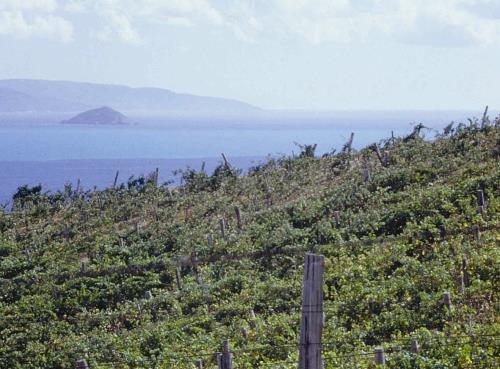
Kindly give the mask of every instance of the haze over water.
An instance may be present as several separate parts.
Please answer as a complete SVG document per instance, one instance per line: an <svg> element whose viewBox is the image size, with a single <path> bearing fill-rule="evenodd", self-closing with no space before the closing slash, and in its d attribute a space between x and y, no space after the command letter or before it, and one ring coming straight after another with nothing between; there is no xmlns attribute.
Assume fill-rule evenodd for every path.
<svg viewBox="0 0 500 369"><path fill-rule="evenodd" d="M119 181L125 181L132 175L147 174L159 166L162 181L176 180L171 171L189 166L198 170L204 160L207 164L206 170L210 173L220 161L222 151L226 154L233 165L245 169L262 161L269 155L276 156L301 151L295 144L318 144L317 155L341 149L351 132L355 132L354 147L359 148L391 136L391 132L398 136L408 134L412 128L411 122L422 122L431 128L439 128L453 120L462 121L475 113L469 112L403 112L343 112L326 114L300 113L263 119L218 120L204 119L171 121L167 123L159 121L121 127L105 126L69 126L53 123L0 123L0 203L7 202L18 187L25 184L34 185L41 183L44 189L54 191L62 188L66 182L75 184L79 178L85 188L110 186L117 170L121 171ZM432 137L435 133L428 131L428 137Z"/></svg>

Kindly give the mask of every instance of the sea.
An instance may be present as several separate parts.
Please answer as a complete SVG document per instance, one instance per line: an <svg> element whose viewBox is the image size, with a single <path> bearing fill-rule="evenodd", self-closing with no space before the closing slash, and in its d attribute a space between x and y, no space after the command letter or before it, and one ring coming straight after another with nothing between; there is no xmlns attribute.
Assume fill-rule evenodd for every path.
<svg viewBox="0 0 500 369"><path fill-rule="evenodd" d="M317 144L317 155L340 150L353 131L354 135L353 146L357 149L393 136L403 136L409 134L416 123L422 123L429 128L423 131L427 138L432 139L437 131L452 121L463 122L469 117L478 116L481 112L461 111L363 111L320 112L286 111L252 117L213 118L209 117L163 119L149 117L142 122L123 126L70 126L46 119L23 119L18 116L3 116L0 120L0 204L7 209L18 186L41 184L43 191L54 192L63 189L65 184L71 183L74 187L78 181L84 189L111 187L117 170L119 174L118 183L126 182L131 176L147 175L159 167L160 181L174 185L179 183L180 177L176 170L190 168L200 171L204 161L206 170L210 173L222 160L223 153L232 165L245 171L271 157L299 154L301 144Z"/></svg>

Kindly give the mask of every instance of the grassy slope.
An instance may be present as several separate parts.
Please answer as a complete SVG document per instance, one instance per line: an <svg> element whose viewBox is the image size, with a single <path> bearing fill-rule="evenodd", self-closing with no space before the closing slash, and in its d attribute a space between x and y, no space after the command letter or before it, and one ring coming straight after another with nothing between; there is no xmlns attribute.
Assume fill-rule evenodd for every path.
<svg viewBox="0 0 500 369"><path fill-rule="evenodd" d="M389 368L491 368L499 366L498 336L500 329L498 316L499 164L500 129L497 121L483 129L471 124L430 142L418 138L383 142L382 147L390 153L391 164L384 169L369 147L352 155L338 154L319 159L307 158L273 160L245 176L237 177L222 167L212 176L186 171L186 185L169 193L166 187L155 187L152 183L102 192L76 192L68 188L64 194L36 197L11 213L0 213L0 368L72 368L76 359L86 355L91 368L191 368L196 357L202 358L206 367L214 367L214 355L224 338L230 338L237 368L293 368L297 364L303 254L306 250L326 255L324 355L326 368L366 368L372 365L373 346L383 345L389 353ZM466 257L469 282L462 295L456 284ZM484 218L477 213L476 192L480 187L486 195L487 205ZM423 349L417 357L409 355L409 341L417 337ZM451 292L454 306L451 314L441 303L444 290ZM243 228L237 230L233 207L240 206L243 216ZM226 220L228 238L224 241L218 232L220 217ZM483 228L480 248L476 244L472 229L475 224ZM181 263L182 292L176 288L175 267ZM192 266L194 254L202 261L208 258L224 260ZM341 227L336 229L333 212L339 209ZM369 167L372 180L364 182L363 167ZM249 312L252 308L257 316L255 328ZM213 234L214 246L207 244L208 233ZM257 257L241 257L242 253L259 253ZM145 300L145 291L152 291L153 299Z"/></svg>

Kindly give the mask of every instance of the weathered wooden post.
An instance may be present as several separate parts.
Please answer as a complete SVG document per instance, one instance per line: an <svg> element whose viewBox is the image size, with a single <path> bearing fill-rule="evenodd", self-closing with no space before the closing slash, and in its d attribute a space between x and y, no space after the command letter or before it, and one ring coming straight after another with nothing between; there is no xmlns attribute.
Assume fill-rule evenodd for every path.
<svg viewBox="0 0 500 369"><path fill-rule="evenodd" d="M363 169L363 173L364 181L366 182L370 182L371 178L371 174L369 168L365 166Z"/></svg>
<svg viewBox="0 0 500 369"><path fill-rule="evenodd" d="M86 360L84 359L80 359L76 361L75 368L78 369L89 369L89 367Z"/></svg>
<svg viewBox="0 0 500 369"><path fill-rule="evenodd" d="M224 166L225 164L226 169L230 170L231 168L230 164L226 157L224 153L221 153L222 156L224 161Z"/></svg>
<svg viewBox="0 0 500 369"><path fill-rule="evenodd" d="M203 160L201 168L201 172L204 173L205 171L206 162L204 161Z"/></svg>
<svg viewBox="0 0 500 369"><path fill-rule="evenodd" d="M463 294L465 290L464 276L462 271L460 271L456 279L457 287L460 294Z"/></svg>
<svg viewBox="0 0 500 369"><path fill-rule="evenodd" d="M383 160L383 164L385 167L389 166L390 162L390 155L388 151L384 151Z"/></svg>
<svg viewBox="0 0 500 369"><path fill-rule="evenodd" d="M191 259L191 262L193 266L193 269L197 283L197 284L202 286L203 285L203 281L198 267L198 257L196 252L194 252Z"/></svg>
<svg viewBox="0 0 500 369"><path fill-rule="evenodd" d="M247 329L248 328L242 328L241 333L243 337L245 340L248 339L249 333Z"/></svg>
<svg viewBox="0 0 500 369"><path fill-rule="evenodd" d="M336 210L335 212L334 210L334 215L336 228L340 228L340 211Z"/></svg>
<svg viewBox="0 0 500 369"><path fill-rule="evenodd" d="M249 324L252 329L256 329L257 327L257 322L255 313L253 309L251 310L250 311L250 317Z"/></svg>
<svg viewBox="0 0 500 369"><path fill-rule="evenodd" d="M411 342L411 352L414 354L418 354L420 350L420 346L417 340L416 339L412 339Z"/></svg>
<svg viewBox="0 0 500 369"><path fill-rule="evenodd" d="M482 189L479 189L477 192L477 198L478 208L478 212L483 215L485 202L484 197L484 193Z"/></svg>
<svg viewBox="0 0 500 369"><path fill-rule="evenodd" d="M225 226L225 221L222 217L220 220L219 218L219 224L221 236L224 239L226 239Z"/></svg>
<svg viewBox="0 0 500 369"><path fill-rule="evenodd" d="M179 291L182 291L182 282L180 270L181 269L177 268L175 270L176 281L177 287Z"/></svg>
<svg viewBox="0 0 500 369"><path fill-rule="evenodd" d="M102 193L100 191L97 196L98 198L98 202L100 211L102 211L104 207L104 202L102 197Z"/></svg>
<svg viewBox="0 0 500 369"><path fill-rule="evenodd" d="M232 361L233 357L232 353L229 352L229 344L228 340L224 340L223 344L223 348L220 363L220 369L233 369Z"/></svg>
<svg viewBox="0 0 500 369"><path fill-rule="evenodd" d="M376 154L378 159L382 166L386 166L384 164L384 161L380 150L378 144L374 143L372 147Z"/></svg>
<svg viewBox="0 0 500 369"><path fill-rule="evenodd" d="M477 248L481 246L481 238L480 229L478 225L474 225L473 227L473 231L475 236Z"/></svg>
<svg viewBox="0 0 500 369"><path fill-rule="evenodd" d="M241 213L240 208L237 206L235 206L235 213L237 221L237 226L241 231L242 226Z"/></svg>
<svg viewBox="0 0 500 369"><path fill-rule="evenodd" d="M203 369L202 359L201 361L201 359L197 359L195 362L196 369Z"/></svg>
<svg viewBox="0 0 500 369"><path fill-rule="evenodd" d="M67 241L69 241L70 235L70 228L68 224L66 222L64 225L64 229L63 233L66 240Z"/></svg>
<svg viewBox="0 0 500 369"><path fill-rule="evenodd" d="M79 177L77 180L76 190L75 190L77 193L80 192L81 182Z"/></svg>
<svg viewBox="0 0 500 369"><path fill-rule="evenodd" d="M444 292L443 295L443 303L450 312L452 309L451 295L450 292Z"/></svg>
<svg viewBox="0 0 500 369"><path fill-rule="evenodd" d="M115 189L116 188L119 175L119 171L117 169L117 171L114 178L113 187L111 188Z"/></svg>
<svg viewBox="0 0 500 369"><path fill-rule="evenodd" d="M484 127L489 120L488 115L488 108L490 107L486 106L484 113L483 113L481 126Z"/></svg>
<svg viewBox="0 0 500 369"><path fill-rule="evenodd" d="M350 138L346 146L347 152L347 153L349 156L351 155L352 147L354 136L354 132L351 132Z"/></svg>
<svg viewBox="0 0 500 369"><path fill-rule="evenodd" d="M209 246L209 247L213 247L214 245L214 243L212 234L207 234L207 242Z"/></svg>
<svg viewBox="0 0 500 369"><path fill-rule="evenodd" d="M462 262L462 267L464 286L467 287L468 287L470 282L469 280L468 265L468 261L467 257L463 257Z"/></svg>
<svg viewBox="0 0 500 369"><path fill-rule="evenodd" d="M303 295L301 325L300 340L299 365L299 369L323 369L322 350L321 344L323 325L323 285L324 259L323 255L316 255L307 253L305 257L304 273L303 280Z"/></svg>
<svg viewBox="0 0 500 369"><path fill-rule="evenodd" d="M145 298L146 300L150 300L153 299L153 294L152 296L151 290L150 292L149 290L145 292Z"/></svg>
<svg viewBox="0 0 500 369"><path fill-rule="evenodd" d="M375 363L378 365L385 365L385 356L383 347L376 347L374 351L375 359Z"/></svg>
<svg viewBox="0 0 500 369"><path fill-rule="evenodd" d="M266 194L266 204L268 208L272 206L272 193L269 184L267 176L264 176L264 183Z"/></svg>

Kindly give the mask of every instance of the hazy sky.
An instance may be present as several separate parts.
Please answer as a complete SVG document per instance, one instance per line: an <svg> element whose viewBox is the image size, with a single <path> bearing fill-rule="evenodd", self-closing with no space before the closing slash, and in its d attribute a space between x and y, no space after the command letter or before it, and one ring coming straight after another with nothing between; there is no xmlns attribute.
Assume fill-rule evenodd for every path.
<svg viewBox="0 0 500 369"><path fill-rule="evenodd" d="M498 110L500 106L500 0L0 0L0 78L34 78L71 80L162 87L181 92L235 98L267 108L340 109L480 109L487 104Z"/></svg>

